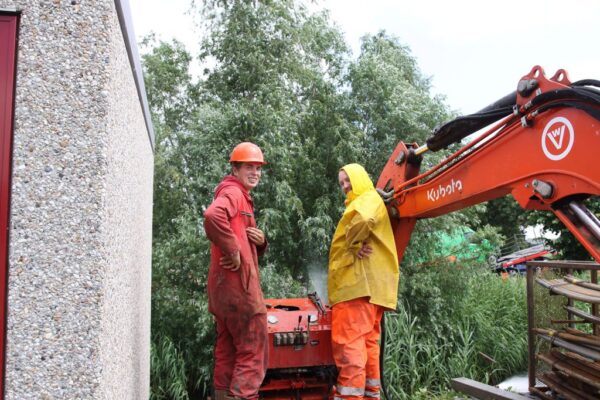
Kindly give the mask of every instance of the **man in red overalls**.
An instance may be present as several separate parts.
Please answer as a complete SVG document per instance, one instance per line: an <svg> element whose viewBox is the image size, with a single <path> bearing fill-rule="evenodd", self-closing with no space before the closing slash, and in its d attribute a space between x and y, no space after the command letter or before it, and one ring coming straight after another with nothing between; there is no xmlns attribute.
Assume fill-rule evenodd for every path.
<svg viewBox="0 0 600 400"><path fill-rule="evenodd" d="M258 390L265 376L268 354L266 309L260 285L257 257L265 252L267 245L264 233L256 227L252 200L249 192L257 186L261 177L261 168L265 164L262 152L254 143L245 142L239 144L233 149L230 159L232 174L225 177L216 188L213 202L204 213L204 225L207 236L211 242L211 262L208 280L209 311L215 316L217 335L214 353L215 365L213 380L216 400L234 399L253 400L258 399Z"/></svg>

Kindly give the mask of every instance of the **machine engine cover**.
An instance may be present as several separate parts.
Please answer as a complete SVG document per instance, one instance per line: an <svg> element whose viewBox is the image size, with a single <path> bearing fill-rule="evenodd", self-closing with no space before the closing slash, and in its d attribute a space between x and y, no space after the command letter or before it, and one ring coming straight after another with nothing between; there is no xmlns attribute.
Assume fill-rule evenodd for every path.
<svg viewBox="0 0 600 400"><path fill-rule="evenodd" d="M331 339L331 309L327 306L323 306L323 312L308 298L297 298L293 299L267 299L267 312L269 343L269 358L268 369L280 369L335 365L332 354Z"/></svg>

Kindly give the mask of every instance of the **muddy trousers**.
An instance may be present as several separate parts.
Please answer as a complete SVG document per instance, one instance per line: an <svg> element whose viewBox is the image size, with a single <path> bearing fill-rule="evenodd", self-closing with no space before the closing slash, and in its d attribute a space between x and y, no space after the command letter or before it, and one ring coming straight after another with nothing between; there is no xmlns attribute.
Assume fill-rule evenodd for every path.
<svg viewBox="0 0 600 400"><path fill-rule="evenodd" d="M217 333L217 337L214 351L215 363L213 380L215 391L225 391L234 397L249 400L258 399L258 390L264 378L267 366L268 349L267 342L268 338L266 314L257 314L253 316L234 315L223 317L215 316Z"/></svg>
<svg viewBox="0 0 600 400"><path fill-rule="evenodd" d="M335 400L349 399L353 400L380 399L380 380L379 357L380 322L383 315L383 307L369 303L367 298L359 298L353 300L342 302L335 305L332 312L332 338L333 354L339 373L334 395Z"/></svg>

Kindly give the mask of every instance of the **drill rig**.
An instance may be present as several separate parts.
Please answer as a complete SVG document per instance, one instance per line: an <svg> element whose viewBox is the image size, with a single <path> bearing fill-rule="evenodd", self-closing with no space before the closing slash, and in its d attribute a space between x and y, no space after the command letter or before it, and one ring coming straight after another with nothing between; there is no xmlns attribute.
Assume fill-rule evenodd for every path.
<svg viewBox="0 0 600 400"><path fill-rule="evenodd" d="M583 245L596 261L600 262L600 220L583 205L584 200L600 195L600 169L593 161L600 152L600 87L600 81L585 80L572 83L563 69L547 79L542 68L536 66L520 80L516 91L474 114L457 118L436 129L425 145L399 143L382 171L376 186L388 207L399 260L401 261L417 219L435 217L503 196L511 194L522 208L553 212ZM307 400L328 399L329 391L335 381L336 371L331 348L331 311L316 296L308 299L267 300L270 342L268 374L260 391L261 398L276 400ZM420 165L424 153L443 149L482 129L482 134L427 171L420 173Z"/></svg>
<svg viewBox="0 0 600 400"><path fill-rule="evenodd" d="M268 367L265 379L260 389L260 399L281 400L327 400L332 387L337 377L337 371L333 358L331 342L331 309L322 303L316 292L309 294L307 298L291 299L273 299L267 300L267 316L269 340L269 356Z"/></svg>

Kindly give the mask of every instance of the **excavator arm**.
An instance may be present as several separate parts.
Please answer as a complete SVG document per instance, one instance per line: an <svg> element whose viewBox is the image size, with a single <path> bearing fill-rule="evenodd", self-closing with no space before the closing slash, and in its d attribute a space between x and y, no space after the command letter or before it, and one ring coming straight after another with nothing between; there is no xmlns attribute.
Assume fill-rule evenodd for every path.
<svg viewBox="0 0 600 400"><path fill-rule="evenodd" d="M515 92L475 114L454 120L437 129L424 145L399 143L384 168L377 183L377 189L387 204L392 222L398 255L401 261L417 219L435 217L503 196L511 194L522 208L548 211L555 214L591 254L600 263L600 220L583 205L584 199L600 195L600 96L600 81L588 80L571 83L565 71L560 70L548 80L541 67L537 66L522 78ZM484 132L434 167L424 172L420 172L420 161L425 153L445 148L484 128Z"/></svg>

